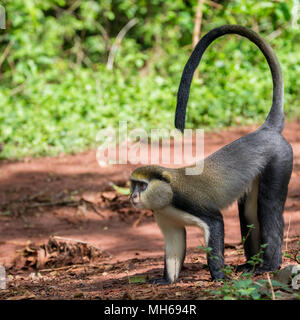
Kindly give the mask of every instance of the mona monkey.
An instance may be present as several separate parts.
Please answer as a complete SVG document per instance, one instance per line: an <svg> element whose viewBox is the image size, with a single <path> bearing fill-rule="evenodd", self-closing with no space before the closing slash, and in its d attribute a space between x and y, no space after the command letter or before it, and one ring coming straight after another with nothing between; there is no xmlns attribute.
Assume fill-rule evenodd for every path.
<svg viewBox="0 0 300 320"><path fill-rule="evenodd" d="M197 226L203 229L206 246L211 248L206 257L211 276L215 280L224 278L224 224L220 210L225 209L237 199L242 237L246 238L244 249L247 261L258 252L263 244L267 244L262 256L263 262L255 268L257 273L277 270L281 266L282 256L281 252L284 226L283 214L293 163L293 152L291 146L281 134L284 126L283 100L284 90L280 65L271 47L254 31L238 25L225 25L212 30L201 39L192 53L184 69L178 91L175 124L177 129L184 131L186 110L192 78L205 50L215 39L227 34L236 34L248 38L262 51L270 67L273 83L273 99L271 109L264 124L254 132L248 134L225 146L203 160L203 172L199 175L185 175L185 167L173 169L152 165L136 168L131 175L131 202L135 207L153 210L155 218L163 234L165 242L164 275L162 279L156 279L151 282L162 284L173 283L177 280L185 258L186 248L186 235L185 226ZM239 265L240 270L249 270L250 264ZM247 225L254 224L254 230L249 234Z"/></svg>

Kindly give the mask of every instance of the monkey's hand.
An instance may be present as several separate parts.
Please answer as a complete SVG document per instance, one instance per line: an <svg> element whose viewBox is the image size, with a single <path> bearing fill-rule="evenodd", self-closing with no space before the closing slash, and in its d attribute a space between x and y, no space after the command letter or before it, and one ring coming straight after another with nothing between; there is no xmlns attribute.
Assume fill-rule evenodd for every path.
<svg viewBox="0 0 300 320"><path fill-rule="evenodd" d="M148 282L151 284L165 285L173 283L171 281L165 278L159 278L157 279L150 279Z"/></svg>

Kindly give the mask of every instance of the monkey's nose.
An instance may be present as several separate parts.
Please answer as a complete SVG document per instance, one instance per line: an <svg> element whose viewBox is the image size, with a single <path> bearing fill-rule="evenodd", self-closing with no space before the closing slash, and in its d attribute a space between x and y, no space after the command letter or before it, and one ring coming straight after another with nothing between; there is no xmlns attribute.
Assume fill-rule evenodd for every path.
<svg viewBox="0 0 300 320"><path fill-rule="evenodd" d="M135 204L136 203L138 202L138 198L139 198L137 194L136 193L132 196L132 200Z"/></svg>

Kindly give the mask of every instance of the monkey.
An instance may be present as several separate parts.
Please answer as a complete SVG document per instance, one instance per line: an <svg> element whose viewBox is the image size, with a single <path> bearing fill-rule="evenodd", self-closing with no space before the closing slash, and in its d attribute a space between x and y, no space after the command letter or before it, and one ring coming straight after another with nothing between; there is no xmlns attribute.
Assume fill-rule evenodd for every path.
<svg viewBox="0 0 300 320"><path fill-rule="evenodd" d="M273 83L273 97L271 109L264 123L256 130L226 145L202 160L203 170L200 175L186 175L186 167L176 168L167 168L155 165L149 165L136 168L130 175L130 200L134 207L152 209L156 221L163 234L165 243L164 271L162 278L150 281L159 284L169 284L177 281L186 255L186 226L196 226L203 229L207 253L207 264L213 280L224 279L224 223L221 211L234 202L238 201L238 208L241 235L244 240L244 252L247 263L237 266L238 271L250 270L249 259L260 252L261 246L265 244L262 255L263 262L255 266L255 273L271 272L279 269L282 261L282 246L284 225L283 212L293 165L293 149L281 134L284 127L283 101L284 89L280 65L270 45L254 31L239 25L225 25L211 30L198 42L184 68L177 95L177 103L175 115L175 127L184 132L186 111L192 77L206 48L216 39L226 34L237 34L250 40L262 51L270 67ZM249 225L255 228L249 233Z"/></svg>

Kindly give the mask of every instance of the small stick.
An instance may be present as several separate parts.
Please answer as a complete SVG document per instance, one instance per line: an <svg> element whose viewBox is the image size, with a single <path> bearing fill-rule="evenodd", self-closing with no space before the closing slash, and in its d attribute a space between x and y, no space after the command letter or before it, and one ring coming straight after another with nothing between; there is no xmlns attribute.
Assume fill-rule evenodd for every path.
<svg viewBox="0 0 300 320"><path fill-rule="evenodd" d="M33 208L43 206L47 206L64 205L76 205L79 203L72 200L64 200L62 201L50 202L42 203L38 203L26 206L28 207L26 208Z"/></svg>
<svg viewBox="0 0 300 320"><path fill-rule="evenodd" d="M194 24L193 37L193 48L195 48L195 47L199 41L200 37L201 30L202 16L203 15L202 10L202 5L204 4L205 0L198 0L198 4L197 4L195 20ZM196 78L194 79L198 79L199 77L198 69L196 69L194 77Z"/></svg>
<svg viewBox="0 0 300 320"><path fill-rule="evenodd" d="M126 34L134 25L138 23L138 19L136 18L134 18L131 20L121 29L116 38L114 44L113 44L109 53L107 64L107 66L106 66L108 70L112 70L114 61L114 58L118 47L121 43Z"/></svg>
<svg viewBox="0 0 300 320"><path fill-rule="evenodd" d="M144 211L142 212L141 212L138 219L134 222L133 227L134 228L136 228L141 221L144 215L145 215L145 211Z"/></svg>
<svg viewBox="0 0 300 320"><path fill-rule="evenodd" d="M81 0L78 0L74 2L67 10L68 13L72 13L73 12L80 6L81 2Z"/></svg>
<svg viewBox="0 0 300 320"><path fill-rule="evenodd" d="M9 42L3 53L0 58L0 69L4 61L8 55L11 49L13 43L11 42Z"/></svg>
<svg viewBox="0 0 300 320"><path fill-rule="evenodd" d="M89 267L94 268L92 267L103 266L104 268L104 264L102 263L94 264L94 263L92 264L76 264L68 266L66 266L55 268L50 268L38 270L38 272L45 272L58 271L68 269L74 269L82 267Z"/></svg>
<svg viewBox="0 0 300 320"><path fill-rule="evenodd" d="M211 5L211 6L216 8L219 9L223 7L222 5L213 1L208 1L208 4Z"/></svg>
<svg viewBox="0 0 300 320"><path fill-rule="evenodd" d="M38 272L47 272L56 271L68 269L78 267L76 266L80 266L78 265L73 265L71 266L65 266L57 268L51 268L38 270ZM81 266L83 266L83 265L79 265Z"/></svg>
<svg viewBox="0 0 300 320"><path fill-rule="evenodd" d="M272 296L272 300L276 300L276 299L273 286L272 285L271 279L270 278L269 273L267 273L267 277L271 290Z"/></svg>
<svg viewBox="0 0 300 320"><path fill-rule="evenodd" d="M285 239L286 243L286 250L287 252L287 247L289 239L289 232L290 228L291 216L289 216L289 221L287 233L286 240Z"/></svg>
<svg viewBox="0 0 300 320"><path fill-rule="evenodd" d="M103 214L102 214L100 210L98 210L98 209L93 203L89 202L88 202L96 213L103 218L105 218Z"/></svg>

